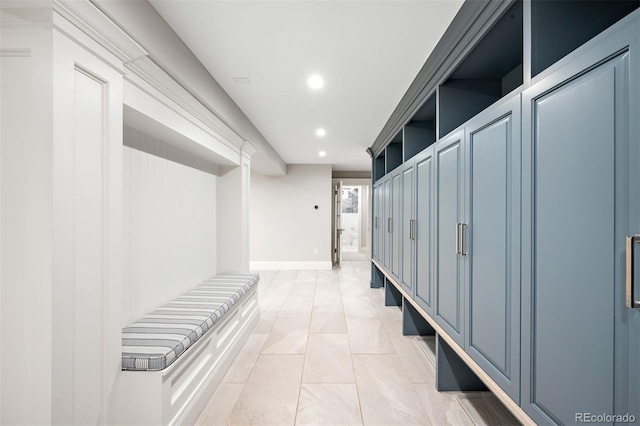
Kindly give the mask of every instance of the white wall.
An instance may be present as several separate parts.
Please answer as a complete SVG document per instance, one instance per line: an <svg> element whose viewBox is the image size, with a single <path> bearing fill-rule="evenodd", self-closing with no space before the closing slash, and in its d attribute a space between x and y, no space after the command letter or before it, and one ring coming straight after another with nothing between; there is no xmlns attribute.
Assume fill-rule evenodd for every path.
<svg viewBox="0 0 640 426"><path fill-rule="evenodd" d="M251 178L251 245L251 269L331 269L331 227L332 181L330 165L289 165L285 176L269 177L253 172Z"/></svg>
<svg viewBox="0 0 640 426"><path fill-rule="evenodd" d="M125 127L124 136L124 223L124 282L123 303L125 314L125 323L128 323L198 284L203 280L216 274L216 190L218 177L211 173L215 168L201 160L193 157L130 127Z"/></svg>

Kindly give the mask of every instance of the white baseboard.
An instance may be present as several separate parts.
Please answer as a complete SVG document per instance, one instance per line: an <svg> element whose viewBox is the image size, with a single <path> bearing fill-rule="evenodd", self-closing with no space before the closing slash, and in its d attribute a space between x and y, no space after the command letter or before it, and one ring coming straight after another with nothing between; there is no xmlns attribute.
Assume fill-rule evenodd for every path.
<svg viewBox="0 0 640 426"><path fill-rule="evenodd" d="M332 261L250 261L250 268L252 271L269 270L332 270Z"/></svg>

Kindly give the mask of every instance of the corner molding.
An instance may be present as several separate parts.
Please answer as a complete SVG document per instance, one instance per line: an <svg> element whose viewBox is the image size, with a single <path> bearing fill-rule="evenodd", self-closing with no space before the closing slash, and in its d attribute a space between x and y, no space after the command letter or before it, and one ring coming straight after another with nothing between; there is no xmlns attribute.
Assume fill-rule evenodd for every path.
<svg viewBox="0 0 640 426"><path fill-rule="evenodd" d="M257 149L248 141L244 141L240 149L241 149L241 155L247 157L249 160L257 151Z"/></svg>
<svg viewBox="0 0 640 426"><path fill-rule="evenodd" d="M124 63L126 63L148 55L147 51L134 40L121 28L116 24L89 0L53 0L53 10L62 16L88 36L109 51Z"/></svg>

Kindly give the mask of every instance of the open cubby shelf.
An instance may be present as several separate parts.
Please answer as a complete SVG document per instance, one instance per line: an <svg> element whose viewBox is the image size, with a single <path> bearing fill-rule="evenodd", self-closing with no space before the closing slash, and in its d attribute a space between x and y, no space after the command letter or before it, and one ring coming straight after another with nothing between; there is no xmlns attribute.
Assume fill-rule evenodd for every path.
<svg viewBox="0 0 640 426"><path fill-rule="evenodd" d="M384 151L378 155L374 160L373 171L373 180L376 181L380 179L384 176L386 172L385 167L385 153Z"/></svg>
<svg viewBox="0 0 640 426"><path fill-rule="evenodd" d="M386 148L386 173L390 172L399 166L403 163L403 150L402 131L400 131L391 141L389 145Z"/></svg>
<svg viewBox="0 0 640 426"><path fill-rule="evenodd" d="M404 161L408 160L432 144L436 141L436 97L433 93L412 117L410 121L403 127L403 135Z"/></svg>
<svg viewBox="0 0 640 426"><path fill-rule="evenodd" d="M439 137L444 136L490 105L521 85L523 81L523 8L522 1L518 0L509 8L439 87Z"/></svg>
<svg viewBox="0 0 640 426"><path fill-rule="evenodd" d="M535 1L531 3L531 61L531 75L535 76L636 9L640 6L640 0L603 0L580 1L554 0L556 1Z"/></svg>

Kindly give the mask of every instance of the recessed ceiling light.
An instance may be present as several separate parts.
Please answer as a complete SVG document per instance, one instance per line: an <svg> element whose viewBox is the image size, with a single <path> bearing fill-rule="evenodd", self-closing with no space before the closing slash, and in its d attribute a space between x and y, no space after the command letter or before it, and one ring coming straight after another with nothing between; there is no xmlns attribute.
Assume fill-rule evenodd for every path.
<svg viewBox="0 0 640 426"><path fill-rule="evenodd" d="M322 77L318 75L312 75L307 81L309 86L313 89L319 89L323 86L324 82Z"/></svg>
<svg viewBox="0 0 640 426"><path fill-rule="evenodd" d="M324 157L326 156L326 152L325 151L321 151L318 153L320 157Z"/></svg>
<svg viewBox="0 0 640 426"><path fill-rule="evenodd" d="M325 129L321 128L320 128L316 130L316 135L320 137L322 137L326 135L326 133Z"/></svg>

